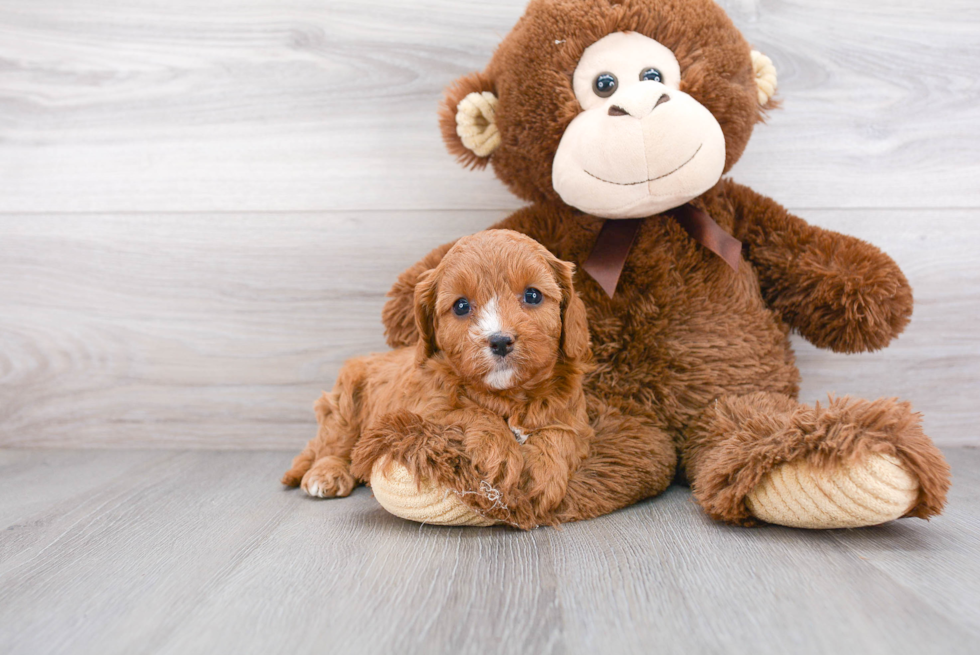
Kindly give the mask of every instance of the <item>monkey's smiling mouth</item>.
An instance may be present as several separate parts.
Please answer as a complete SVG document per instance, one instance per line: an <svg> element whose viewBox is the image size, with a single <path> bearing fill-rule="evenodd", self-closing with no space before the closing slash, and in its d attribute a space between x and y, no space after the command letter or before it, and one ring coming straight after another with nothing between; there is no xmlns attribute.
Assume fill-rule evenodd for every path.
<svg viewBox="0 0 980 655"><path fill-rule="evenodd" d="M606 180L593 174L587 170L583 169L585 173L594 178L605 183L621 186L632 186L644 184L665 178L679 171L692 161L697 155L703 147L703 142L695 151L690 158L669 172L659 176L645 180L634 182L625 183Z"/></svg>

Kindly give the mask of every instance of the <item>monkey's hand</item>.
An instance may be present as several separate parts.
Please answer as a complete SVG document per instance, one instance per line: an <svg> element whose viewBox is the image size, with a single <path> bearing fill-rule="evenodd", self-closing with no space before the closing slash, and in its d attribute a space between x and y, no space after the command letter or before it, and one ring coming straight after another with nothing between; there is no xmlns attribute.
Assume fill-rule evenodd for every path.
<svg viewBox="0 0 980 655"><path fill-rule="evenodd" d="M809 225L770 199L732 182L726 182L726 188L737 213L735 235L747 245L746 255L757 272L765 299L783 320L816 346L846 353L873 351L884 347L904 329L911 317L913 302L910 285L897 264L877 247L853 237Z"/></svg>
<svg viewBox="0 0 980 655"><path fill-rule="evenodd" d="M842 237L830 248L809 249L797 256L793 278L781 290L773 304L803 336L817 346L847 353L877 350L884 347L904 329L911 317L913 304L911 289L905 277L892 259L871 245L849 237Z"/></svg>

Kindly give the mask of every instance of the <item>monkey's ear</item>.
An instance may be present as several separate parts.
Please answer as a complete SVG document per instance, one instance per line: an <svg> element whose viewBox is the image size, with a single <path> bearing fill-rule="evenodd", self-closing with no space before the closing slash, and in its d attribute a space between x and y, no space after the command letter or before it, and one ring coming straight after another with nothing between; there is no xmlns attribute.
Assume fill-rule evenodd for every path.
<svg viewBox="0 0 980 655"><path fill-rule="evenodd" d="M751 55L757 88L759 105L764 108L772 107L772 99L775 94L777 87L777 75L776 70L770 58L758 51L752 50Z"/></svg>
<svg viewBox="0 0 980 655"><path fill-rule="evenodd" d="M482 73L473 73L458 80L447 89L440 111L440 124L444 140L450 153L456 156L459 162L468 168L482 168L487 165L490 155L501 145L501 137L495 120L498 101L492 80Z"/></svg>
<svg viewBox="0 0 980 655"><path fill-rule="evenodd" d="M435 333L435 306L437 291L437 278L436 269L431 269L422 273L417 280L414 293L415 303L415 320L418 333L417 352L416 358L418 365L422 365L426 360L434 355L438 350Z"/></svg>

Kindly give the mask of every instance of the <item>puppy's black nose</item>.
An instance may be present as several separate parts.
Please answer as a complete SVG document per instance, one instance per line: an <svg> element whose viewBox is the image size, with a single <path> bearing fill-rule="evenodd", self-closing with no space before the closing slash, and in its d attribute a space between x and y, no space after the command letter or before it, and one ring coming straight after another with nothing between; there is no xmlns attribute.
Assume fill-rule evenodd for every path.
<svg viewBox="0 0 980 655"><path fill-rule="evenodd" d="M513 347L514 339L509 335L501 333L494 333L488 339L491 351L498 357L504 357L513 351Z"/></svg>

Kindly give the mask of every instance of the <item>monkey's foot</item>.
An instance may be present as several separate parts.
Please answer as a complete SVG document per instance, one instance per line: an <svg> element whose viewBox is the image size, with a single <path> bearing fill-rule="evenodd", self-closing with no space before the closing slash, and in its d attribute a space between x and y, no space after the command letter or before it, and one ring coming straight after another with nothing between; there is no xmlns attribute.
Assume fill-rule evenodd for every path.
<svg viewBox="0 0 980 655"><path fill-rule="evenodd" d="M464 503L456 493L423 480L420 485L405 466L382 457L373 466L370 479L370 484L376 499L390 513L401 518L416 522L437 525L462 526L487 526L496 525L498 521L482 516Z"/></svg>
<svg viewBox="0 0 980 655"><path fill-rule="evenodd" d="M817 529L862 527L881 524L905 516L918 501L920 487L918 479L904 467L896 457L886 454L870 454L863 461L830 469L814 467L804 460L793 461L774 467L746 497L745 502L752 515L766 522L791 527Z"/></svg>
<svg viewBox="0 0 980 655"><path fill-rule="evenodd" d="M941 514L949 485L949 468L941 452L922 431L920 416L906 403L890 399L869 400L832 397L826 405L806 406L787 396L761 392L738 397L723 397L713 404L693 427L685 448L686 464L696 499L711 517L738 524L750 524L758 520L788 526L806 528L848 528L881 524L903 516L926 518Z"/></svg>

